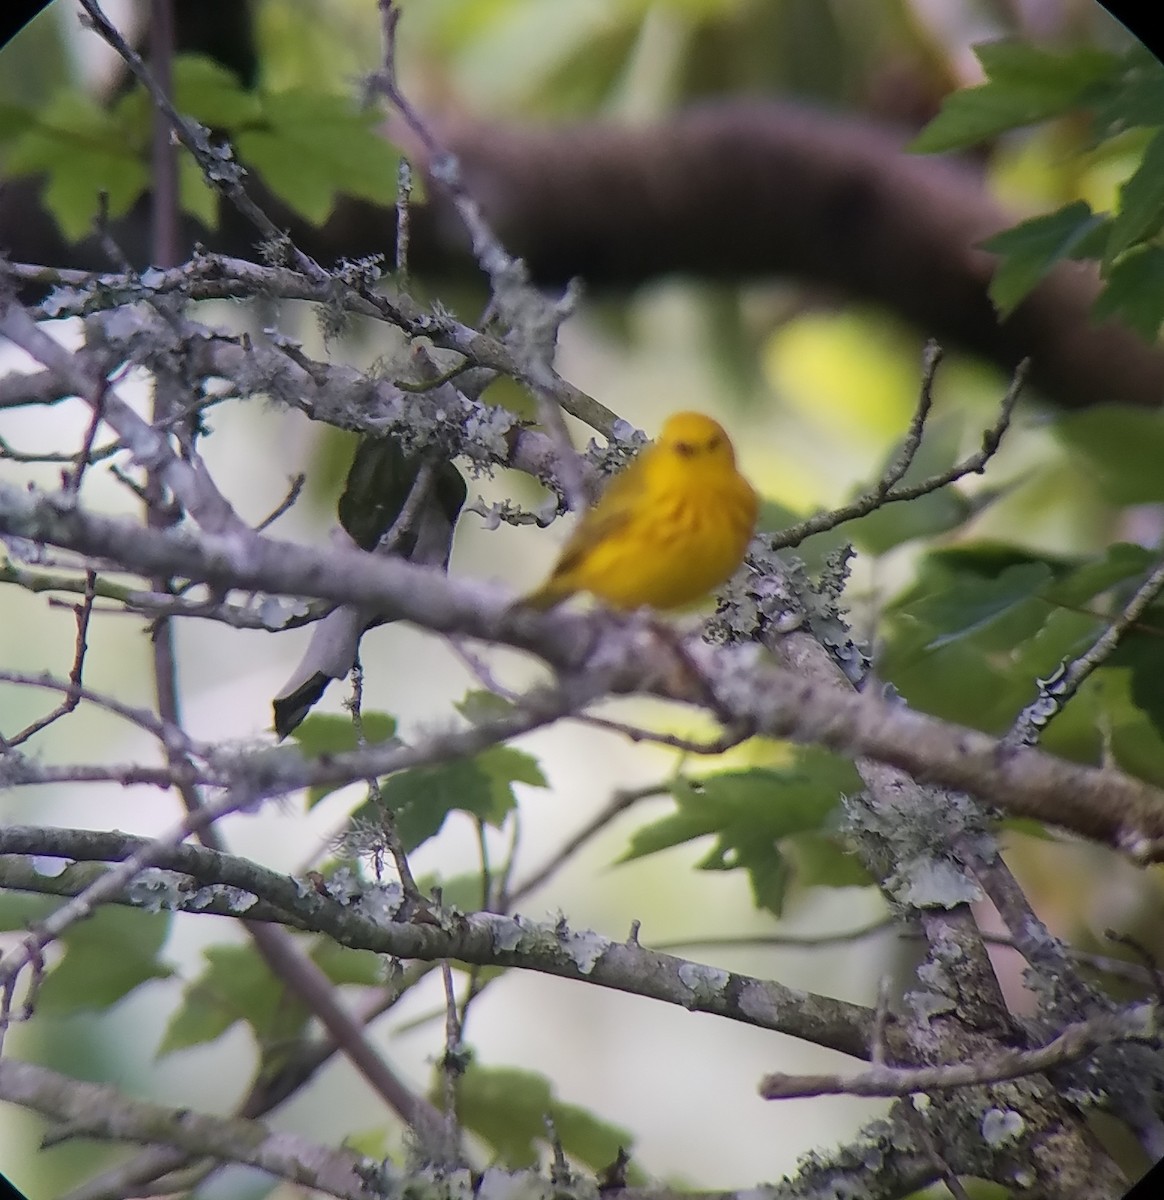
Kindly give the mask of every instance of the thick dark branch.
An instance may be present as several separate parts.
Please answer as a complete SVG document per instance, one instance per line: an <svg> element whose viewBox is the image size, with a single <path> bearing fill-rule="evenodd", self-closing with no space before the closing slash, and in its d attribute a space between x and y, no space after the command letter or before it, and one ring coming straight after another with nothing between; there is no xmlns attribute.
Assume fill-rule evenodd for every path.
<svg viewBox="0 0 1164 1200"><path fill-rule="evenodd" d="M834 290L840 298L878 303L941 342L982 355L1009 373L1024 356L1032 359L1031 382L1054 402L1072 408L1115 401L1156 407L1164 398L1164 353L1115 323L1093 326L1088 313L1099 287L1090 268L1074 265L1057 270L1007 321L999 323L986 293L995 260L974 245L1017 219L993 201L977 172L948 161L908 155L902 149L906 134L893 127L779 103L726 102L690 110L649 126L621 127L594 122L538 129L466 120L438 124L443 143L459 159L467 187L508 252L525 260L536 283L558 285L577 275L593 289L631 287L669 274L736 283L784 278ZM342 198L323 228L307 226L256 185L253 195L304 251L321 262L393 252L395 217L391 195L380 206ZM66 246L40 201L37 181L13 180L0 199L0 243L18 260L101 270L107 265L94 241ZM452 204L430 185L431 201L412 212L410 267L417 276L477 272ZM234 255L251 256L255 238L250 224L225 205L217 233L186 223L185 238ZM144 204L113 231L138 266L148 261Z"/></svg>

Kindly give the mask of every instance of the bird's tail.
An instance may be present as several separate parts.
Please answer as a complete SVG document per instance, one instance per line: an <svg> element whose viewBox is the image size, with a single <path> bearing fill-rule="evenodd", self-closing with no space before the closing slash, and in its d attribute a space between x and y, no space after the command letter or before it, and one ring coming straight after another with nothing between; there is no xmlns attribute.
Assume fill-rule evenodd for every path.
<svg viewBox="0 0 1164 1200"><path fill-rule="evenodd" d="M334 609L315 624L305 653L294 672L272 702L275 731L281 740L300 724L312 706L320 699L329 683L345 677L354 665L361 635L374 619L374 613L352 606L343 605Z"/></svg>
<svg viewBox="0 0 1164 1200"><path fill-rule="evenodd" d="M537 611L548 611L564 601L573 593L574 589L563 587L559 581L552 577L535 590L523 596L516 601L514 607L518 606L531 608Z"/></svg>

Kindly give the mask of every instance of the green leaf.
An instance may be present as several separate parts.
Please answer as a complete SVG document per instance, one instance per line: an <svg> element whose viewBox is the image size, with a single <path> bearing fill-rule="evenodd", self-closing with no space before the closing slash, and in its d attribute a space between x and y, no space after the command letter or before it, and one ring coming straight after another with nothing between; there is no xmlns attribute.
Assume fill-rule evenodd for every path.
<svg viewBox="0 0 1164 1200"><path fill-rule="evenodd" d="M1120 56L1088 46L1081 46L1063 54L1042 49L1029 41L1020 39L1001 39L974 45L973 50L988 78L995 83L1025 84L1041 87L1064 96L1078 96L1094 85L1110 79L1122 68Z"/></svg>
<svg viewBox="0 0 1164 1200"><path fill-rule="evenodd" d="M1120 60L1115 56L1086 46L1063 55L1049 53L1025 41L1005 40L973 47L990 81L984 85L955 92L945 99L941 110L912 143L909 149L925 154L973 146L1011 129L1029 125L1078 107L1093 88L1111 78L1119 70Z"/></svg>
<svg viewBox="0 0 1164 1200"><path fill-rule="evenodd" d="M291 735L300 745L305 754L316 757L349 752L358 749L355 727L350 716L324 713L311 713ZM372 711L361 714L363 731L366 743L372 745L383 743L395 737L397 722L393 715ZM335 785L324 784L309 788L307 796L307 809L312 809L324 798L336 789Z"/></svg>
<svg viewBox="0 0 1164 1200"><path fill-rule="evenodd" d="M1119 259L1107 272L1105 288L1093 306L1093 318L1098 321L1117 316L1146 340L1154 341L1164 320L1164 247L1149 245L1135 248Z"/></svg>
<svg viewBox="0 0 1164 1200"><path fill-rule="evenodd" d="M311 949L310 956L335 985L349 984L371 986L382 986L384 982L384 961L382 956L370 950L358 950L343 946L327 937L317 939Z"/></svg>
<svg viewBox="0 0 1164 1200"><path fill-rule="evenodd" d="M197 55L182 55L175 58L173 71L174 103L181 114L211 129L231 129L259 119L261 109L258 97L241 86L233 74L210 59ZM207 181L190 151L183 146L178 149L179 203L182 211L192 215L209 229L216 229L218 220L218 193ZM136 85L114 105L113 114L123 128L136 131L143 147L153 119L152 99L140 85Z"/></svg>
<svg viewBox="0 0 1164 1200"><path fill-rule="evenodd" d="M493 783L495 800L498 806L498 819L491 823L500 824L515 802L510 784L519 783L542 788L548 787L548 783L536 759L528 753L510 746L498 745L489 748L477 756L477 761Z"/></svg>
<svg viewBox="0 0 1164 1200"><path fill-rule="evenodd" d="M928 644L928 649L937 649L957 640L979 634L1005 617L1018 615L1024 630L1032 634L1047 616L1046 606L1029 604L1052 580L1051 568L1040 562L1030 562L1007 567L995 578L985 578L969 573L953 579L949 586L909 604L907 611L916 620L929 627L935 633ZM1005 645L1010 637L1009 629L1002 639Z"/></svg>
<svg viewBox="0 0 1164 1200"><path fill-rule="evenodd" d="M159 1056L215 1040L239 1021L248 1023L261 1047L283 1045L301 1031L308 1020L307 1010L273 975L253 947L216 945L204 949L206 966L202 974L186 987L181 1004L170 1019L158 1052Z"/></svg>
<svg viewBox="0 0 1164 1200"><path fill-rule="evenodd" d="M803 887L823 886L834 887L862 887L874 885L877 881L871 876L854 853L849 850L837 835L815 831L807 831L790 836L785 842L783 848L792 866L798 883Z"/></svg>
<svg viewBox="0 0 1164 1200"><path fill-rule="evenodd" d="M989 287L991 299L1003 316L1007 316L1057 263L1076 256L1105 224L1105 217L1093 213L1085 201L1076 201L1054 212L1029 219L982 242L982 248L1002 256Z"/></svg>
<svg viewBox="0 0 1164 1200"><path fill-rule="evenodd" d="M956 487L948 486L912 500L885 505L842 527L855 546L873 556L879 556L908 541L934 537L960 527L971 517L982 510Z"/></svg>
<svg viewBox="0 0 1164 1200"><path fill-rule="evenodd" d="M33 923L43 920L60 904L60 900L53 897L0 890L0 931L27 930Z"/></svg>
<svg viewBox="0 0 1164 1200"><path fill-rule="evenodd" d="M485 1067L473 1062L456 1082L457 1114L461 1124L489 1144L503 1164L511 1168L534 1167L547 1140L546 1117L550 1117L567 1155L593 1169L599 1169L614 1160L620 1148L628 1151L634 1140L629 1132L604 1121L580 1107L558 1101L548 1080L540 1074L508 1067Z"/></svg>
<svg viewBox="0 0 1164 1200"><path fill-rule="evenodd" d="M98 193L107 193L109 215L114 218L124 215L149 184L149 173L142 159L142 144L124 125L82 93L69 92L60 94L12 145L5 162L6 173L11 176L45 173L44 199L67 240L76 241L88 234L99 210Z"/></svg>
<svg viewBox="0 0 1164 1200"><path fill-rule="evenodd" d="M1020 676L1015 673L1015 650L1040 634L1058 610L1045 596L1058 580L1068 575L1077 564L998 543L982 542L928 553L918 566L916 584L893 603L880 674L895 685L913 706L935 715L989 731L1005 730L1020 707L1032 697L1030 669Z"/></svg>
<svg viewBox="0 0 1164 1200"><path fill-rule="evenodd" d="M1104 405L1060 417L1054 424L1055 434L1067 448L1077 468L1094 478L1106 498L1114 504L1125 505L1164 501L1164 417L1160 412L1120 405Z"/></svg>
<svg viewBox="0 0 1164 1200"><path fill-rule="evenodd" d="M1158 734L1164 736L1164 606L1157 605L1147 608L1136 627L1126 633L1105 665L1112 668L1125 667L1130 668L1130 698L1133 705L1148 717Z"/></svg>
<svg viewBox="0 0 1164 1200"><path fill-rule="evenodd" d="M1046 593L1048 600L1066 606L1080 606L1118 584L1140 579L1156 559L1156 555L1143 546L1127 543L1113 543L1100 555L1087 560L1053 585Z"/></svg>
<svg viewBox="0 0 1164 1200"><path fill-rule="evenodd" d="M1139 166L1120 188L1117 213L1111 227L1104 262L1108 268L1118 256L1133 245L1158 232L1164 220L1164 128L1153 136L1145 149ZM1160 110L1160 119L1164 124L1164 110Z"/></svg>
<svg viewBox="0 0 1164 1200"><path fill-rule="evenodd" d="M841 532L860 549L874 555L881 555L903 542L948 531L965 521L974 510L969 500L954 487L946 487L911 501L886 505L844 526ZM910 486L949 469L957 459L962 440L963 420L960 416L953 419L941 418L928 422L923 440L900 484ZM878 474L879 478L898 456L901 446L900 441L886 457ZM853 495L858 495L866 490L862 485Z"/></svg>
<svg viewBox="0 0 1164 1200"><path fill-rule="evenodd" d="M1139 705L1134 697L1136 665L1121 665L1139 655L1117 650L1120 665L1103 667L1088 679L1063 714L1050 725L1043 742L1055 753L1064 753L1064 747L1053 740L1061 725L1078 718L1077 706L1090 722L1090 739L1081 738L1077 746L1068 748L1074 760L1099 765L1113 763L1124 771L1157 787L1164 785L1164 738L1158 725L1158 717ZM1146 673L1157 668L1152 662L1145 661ZM1156 703L1148 697L1149 709Z"/></svg>
<svg viewBox="0 0 1164 1200"><path fill-rule="evenodd" d="M1090 106L1096 128L1095 137L1106 140L1129 129L1164 125L1164 65L1141 45L1130 49L1125 57L1123 73L1111 80L1101 95L1096 97Z"/></svg>
<svg viewBox="0 0 1164 1200"><path fill-rule="evenodd" d="M20 105L9 103L0 103L0 142L5 142L33 127L37 120L36 109Z"/></svg>
<svg viewBox="0 0 1164 1200"><path fill-rule="evenodd" d="M264 95L261 112L266 127L243 130L234 138L240 157L262 175L266 183L288 206L315 225L327 219L337 194L344 194L382 204L394 201L399 152L375 130L376 114L356 112L346 99L303 88Z"/></svg>
<svg viewBox="0 0 1164 1200"><path fill-rule="evenodd" d="M312 713L300 725L292 735L299 743L305 754L315 756L344 753L356 750L358 746L355 728L350 717L338 714ZM360 715L366 744L373 745L387 741L395 736L397 725L396 718L392 715L375 711L365 711Z"/></svg>
<svg viewBox="0 0 1164 1200"><path fill-rule="evenodd" d="M954 92L945 98L940 111L906 147L913 153L938 153L973 147L1014 128L1035 123L1057 114L1063 107L1059 96L1038 88L1019 85L1003 86L985 84Z"/></svg>
<svg viewBox="0 0 1164 1200"><path fill-rule="evenodd" d="M492 824L495 808L493 781L476 761L469 759L404 771L387 778L381 787L384 804L394 813L396 828L406 852L410 852L440 831L447 816L454 811L468 812Z"/></svg>
<svg viewBox="0 0 1164 1200"><path fill-rule="evenodd" d="M818 749L800 749L793 764L781 769L759 768L711 775L699 781L677 780L671 788L677 807L674 813L635 832L621 861L628 861L703 837L714 836L713 846L699 865L704 870L746 870L756 904L779 915L790 876L789 867L778 844L785 837L823 827L845 793L858 791L861 783L851 763Z"/></svg>
<svg viewBox="0 0 1164 1200"><path fill-rule="evenodd" d="M403 771L382 780L381 793L384 805L394 813L395 825L406 851L411 851L438 833L450 811L468 812L496 829L518 803L512 785L517 783L546 788L547 782L536 760L524 751L501 745L489 748L473 758ZM371 802L357 810L352 819L378 820L376 806Z"/></svg>
<svg viewBox="0 0 1164 1200"><path fill-rule="evenodd" d="M47 976L38 997L37 1012L45 1015L65 1015L77 1012L109 1008L138 987L152 980L168 978L173 970L157 960L170 929L171 914L110 905L101 908L89 919L70 927L60 938L66 954Z"/></svg>
<svg viewBox="0 0 1164 1200"><path fill-rule="evenodd" d="M199 165L190 153L183 148L178 157L179 203L181 210L203 224L207 229L214 230L218 229L219 201L218 194L205 180Z"/></svg>
<svg viewBox="0 0 1164 1200"><path fill-rule="evenodd" d="M244 87L235 74L212 59L202 55L185 53L177 56L173 63L173 95L175 107L184 115L211 129L231 130L260 119L262 107L259 97Z"/></svg>
<svg viewBox="0 0 1164 1200"><path fill-rule="evenodd" d="M991 732L1000 732L1008 728L1016 712L1031 696L1030 677L1020 686L1015 683L1003 664L970 640L948 642L937 649L932 648L933 629L904 614L898 614L892 621L883 651L879 658L879 675L895 686L911 706L929 714Z"/></svg>
<svg viewBox="0 0 1164 1200"><path fill-rule="evenodd" d="M477 725L486 723L513 715L515 709L512 702L494 692L483 690L470 690L454 706L459 713L472 724Z"/></svg>

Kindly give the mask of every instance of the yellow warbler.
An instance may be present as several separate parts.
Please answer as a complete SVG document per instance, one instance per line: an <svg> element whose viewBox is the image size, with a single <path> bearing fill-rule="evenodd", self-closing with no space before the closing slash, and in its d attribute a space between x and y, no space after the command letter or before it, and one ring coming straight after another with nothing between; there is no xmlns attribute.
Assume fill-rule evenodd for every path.
<svg viewBox="0 0 1164 1200"><path fill-rule="evenodd" d="M698 599L728 579L743 560L757 514L757 494L736 468L733 448L724 429L713 418L694 412L680 412L668 418L657 441L643 449L624 470L614 477L597 503L583 515L547 580L524 600L535 608L548 609L579 591L587 591L613 607L626 610L646 605L664 609L682 606Z"/></svg>

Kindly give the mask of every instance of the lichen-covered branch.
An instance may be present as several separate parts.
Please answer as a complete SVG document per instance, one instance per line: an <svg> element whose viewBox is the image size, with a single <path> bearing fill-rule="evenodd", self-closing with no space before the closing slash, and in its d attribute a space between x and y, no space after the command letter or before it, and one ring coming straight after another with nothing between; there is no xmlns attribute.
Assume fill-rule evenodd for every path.
<svg viewBox="0 0 1164 1200"><path fill-rule="evenodd" d="M169 1108L132 1099L111 1086L84 1082L30 1063L7 1057L0 1060L0 1099L41 1113L56 1123L67 1127L70 1136L180 1148L193 1155L248 1165L290 1182L312 1187L343 1200L369 1200L375 1194L365 1181L374 1178L378 1165L344 1148L326 1148L299 1135L269 1130L258 1122L197 1113L186 1107Z"/></svg>
<svg viewBox="0 0 1164 1200"><path fill-rule="evenodd" d="M179 576L227 589L257 590L367 605L437 632L465 634L532 652L568 678L584 681L582 704L604 693L643 693L697 704L711 696L720 719L772 736L820 744L845 754L877 759L926 780L971 793L1016 815L1047 821L1112 846L1142 862L1164 859L1164 796L1157 789L1114 770L1085 767L933 718L872 694L849 692L770 667L749 647L713 647L690 641L679 654L672 635L659 636L649 623L606 613L541 615L516 609L504 588L459 579L399 561L337 548L316 549L252 534L243 557L233 539L190 530L160 531L83 510L72 496L32 492L0 483L0 532L114 560L146 576ZM234 770L268 796L308 785L362 778L385 768L376 749L313 764L288 747L236 762ZM10 782L21 782L21 769L8 768ZM691 678L691 663L697 664L702 680Z"/></svg>
<svg viewBox="0 0 1164 1200"><path fill-rule="evenodd" d="M901 1097L916 1093L994 1083L1047 1071L1080 1058L1102 1047L1125 1041L1160 1042L1159 1014L1153 1004L1141 1004L1113 1014L1103 1014L1069 1026L1045 1046L1029 1050L1012 1050L992 1058L925 1068L901 1068L877 1064L870 1070L857 1075L792 1075L777 1073L766 1075L760 1084L760 1094L767 1099L785 1099L834 1094Z"/></svg>
<svg viewBox="0 0 1164 1200"><path fill-rule="evenodd" d="M862 1006L788 988L776 982L731 972L648 949L634 941L617 942L593 932L571 930L565 922L551 923L487 913L462 914L433 908L436 920L412 921L393 919L405 900L399 886L334 885L336 894L323 894L308 882L270 871L250 861L188 845L160 844L118 833L13 826L0 829L0 856L51 855L82 861L115 861L149 852L152 865L166 870L140 875L132 885L119 878L104 889L107 899L200 914L215 900L245 919L275 917L301 929L323 933L343 945L410 960L432 961L447 958L473 965L514 967L584 981L804 1038L860 1058L867 1058L872 1012ZM0 858L0 884L36 887L38 877L19 859ZM55 893L64 886L60 880L46 879L43 890Z"/></svg>

